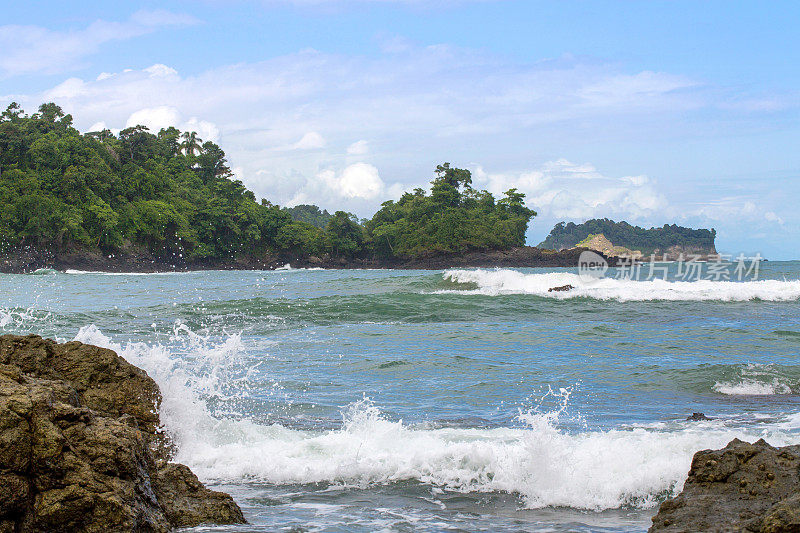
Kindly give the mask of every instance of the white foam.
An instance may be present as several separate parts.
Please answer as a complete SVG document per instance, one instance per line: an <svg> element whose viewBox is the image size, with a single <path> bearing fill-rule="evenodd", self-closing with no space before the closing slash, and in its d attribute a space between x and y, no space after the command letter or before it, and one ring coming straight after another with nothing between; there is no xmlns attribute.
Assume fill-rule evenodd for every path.
<svg viewBox="0 0 800 533"><path fill-rule="evenodd" d="M186 274L192 271L171 271L149 272L119 272L97 271L91 271L72 269L66 269L63 274L78 275L92 275L115 276L144 276L165 275Z"/></svg>
<svg viewBox="0 0 800 533"><path fill-rule="evenodd" d="M286 263L286 264L280 267L275 268L274 271L280 271L285 272L292 271L290 272L303 271L321 271L326 269L320 267L306 267L296 268L292 267L290 263Z"/></svg>
<svg viewBox="0 0 800 533"><path fill-rule="evenodd" d="M38 311L32 307L21 311L12 309L4 309L0 308L0 329L5 329L6 327L21 328L32 325L33 322L47 320L50 316L49 312Z"/></svg>
<svg viewBox="0 0 800 533"><path fill-rule="evenodd" d="M444 278L453 282L475 284L478 288L456 292L488 295L511 294L528 294L556 299L585 298L625 301L666 300L700 300L745 301L757 299L771 301L794 301L800 299L800 280L789 281L769 280L740 282L703 280L693 281L667 281L659 279L640 281L625 279L603 278L595 280L587 280L574 273L560 272L536 274L528 274L513 270L503 269L489 270L479 269L475 270L449 270L444 272ZM561 292L547 292L551 288L572 284L573 289Z"/></svg>
<svg viewBox="0 0 800 533"><path fill-rule="evenodd" d="M713 388L716 392L728 395L786 395L794 393L791 380L784 376L780 375L780 367L768 364L747 364L739 370L740 377L736 380L716 382Z"/></svg>
<svg viewBox="0 0 800 533"><path fill-rule="evenodd" d="M94 326L82 328L75 339L112 348L132 363L145 369L162 389L161 418L178 449L176 460L186 464L203 479L238 483L251 481L281 484L324 482L358 485L413 480L457 491L504 492L520 494L528 507L559 506L596 510L632 505L645 508L655 505L659 496L680 489L693 455L698 449L722 447L734 437L752 440L763 436L776 445L788 443L788 433L734 430L717 421L682 425L681 429L663 430L645 427L571 433L557 429L561 410L549 413L518 413L523 427L482 429L408 427L400 421L387 420L368 398L343 409L341 428L331 431L301 431L277 424L261 425L245 418L214 418L201 398L201 394L223 394L227 366L236 362L242 343L236 335L215 346L179 325L175 332L190 348L191 359L174 355L165 347L139 343L115 344Z"/></svg>

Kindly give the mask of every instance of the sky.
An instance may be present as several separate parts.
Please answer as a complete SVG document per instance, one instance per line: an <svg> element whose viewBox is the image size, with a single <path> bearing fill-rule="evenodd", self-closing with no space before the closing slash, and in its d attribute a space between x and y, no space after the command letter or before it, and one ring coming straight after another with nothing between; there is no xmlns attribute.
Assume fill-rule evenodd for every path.
<svg viewBox="0 0 800 533"><path fill-rule="evenodd" d="M717 229L717 248L724 253L760 253L771 259L800 259L800 19L797 2L691 1L349 0L32 1L0 1L0 106L17 100L28 113L50 100L72 115L81 132L143 124L154 130L173 125L219 143L236 174L257 195L284 206L311 202L331 211L341 209L369 218L383 202L430 181L436 165L446 161L473 172L474 186L499 194L515 186L538 213L528 229L528 243L537 245L557 222L606 217L648 227L668 223Z"/></svg>

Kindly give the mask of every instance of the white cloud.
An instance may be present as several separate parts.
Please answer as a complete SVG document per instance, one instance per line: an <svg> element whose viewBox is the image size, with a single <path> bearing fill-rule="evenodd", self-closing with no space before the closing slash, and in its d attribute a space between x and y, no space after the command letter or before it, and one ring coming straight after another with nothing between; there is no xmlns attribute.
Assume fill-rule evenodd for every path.
<svg viewBox="0 0 800 533"><path fill-rule="evenodd" d="M154 11L139 11L123 22L114 22L98 20L83 29L63 31L56 31L37 26L7 25L0 26L0 74L0 78L31 73L51 73L62 72L77 67L84 58L97 52L101 46L109 42L125 40L151 33L162 27L181 26L199 22L189 15L177 14L162 10Z"/></svg>
<svg viewBox="0 0 800 533"><path fill-rule="evenodd" d="M586 104L593 106L614 107L618 106L647 105L651 103L651 99L660 100L667 94L696 87L698 83L684 76L648 71L644 71L633 75L618 74L599 80L580 89L579 94Z"/></svg>
<svg viewBox="0 0 800 533"><path fill-rule="evenodd" d="M784 223L783 219L774 212L772 211L767 211L764 213L764 217L767 221L771 222L775 222L781 225L785 224Z"/></svg>
<svg viewBox="0 0 800 533"><path fill-rule="evenodd" d="M129 127L140 125L146 126L151 132L156 133L163 128L172 126L184 131L192 131L197 132L199 137L204 141L218 142L220 134L219 128L214 123L193 117L185 121L182 120L182 116L179 110L172 106L158 106L156 107L141 109L131 114L125 123L125 127Z"/></svg>
<svg viewBox="0 0 800 533"><path fill-rule="evenodd" d="M125 128L140 125L146 126L151 132L158 132L160 129L178 125L180 121L180 113L177 108L170 106L160 106L156 107L142 109L132 113L126 122Z"/></svg>
<svg viewBox="0 0 800 533"><path fill-rule="evenodd" d="M591 164L575 164L565 159L545 163L538 169L515 174L489 173L477 166L473 174L475 184L499 195L511 188L516 188L527 195L526 203L535 209L545 218L581 220L596 217L616 217L634 220L646 218L664 211L668 205L666 198L657 190L646 176L628 176L617 178L604 176Z"/></svg>
<svg viewBox="0 0 800 533"><path fill-rule="evenodd" d="M193 117L177 126L181 131L193 131L197 132L199 137L204 141L218 142L220 137L220 131L216 124Z"/></svg>
<svg viewBox="0 0 800 533"><path fill-rule="evenodd" d="M347 154L352 155L364 155L368 153L369 149L368 142L365 140L360 140L349 145L347 149Z"/></svg>
<svg viewBox="0 0 800 533"><path fill-rule="evenodd" d="M155 64L143 70L148 73L152 76L168 76L177 75L177 71L174 69L163 64ZM111 76L107 74L106 77Z"/></svg>
<svg viewBox="0 0 800 533"><path fill-rule="evenodd" d="M345 198L374 199L383 194L386 186L380 177L377 167L364 163L356 163L346 167L342 172L338 174L332 170L326 170L318 174L319 178L333 191Z"/></svg>
<svg viewBox="0 0 800 533"><path fill-rule="evenodd" d="M198 131L203 139L220 140L232 163L241 167L255 193L282 204L292 200L303 190L314 201L325 202L326 188L303 188L323 170L360 162L367 153L372 163L389 170L392 182L401 181L411 186L426 184L433 166L445 158L455 162L475 157L474 144L463 142L468 138L481 138L481 154L520 149L519 138L546 138L551 127L565 128L574 123L576 132L597 121L607 121L604 98L588 98L583 93L600 94L620 76L619 86L632 85L631 74L618 72L615 67L566 58L552 63L518 64L470 50L443 45L410 47L372 57L328 54L308 50L258 63L242 63L211 69L193 76L183 76L167 65L157 64L141 70L127 69L86 81L74 78L38 95L18 98L28 108L53 99L74 117L79 127L103 120L111 127L123 127L133 115L153 126L173 125ZM646 74L639 83L647 89L627 90L632 117L678 112L697 104L679 88L690 84L671 81L668 75ZM547 175L563 172L588 178L599 176L593 167L555 161ZM630 205L652 205L633 198ZM420 160L420 154L436 158L432 161ZM377 196L366 214L379 204ZM629 111L616 109L618 115Z"/></svg>
<svg viewBox="0 0 800 533"><path fill-rule="evenodd" d="M313 131L307 133L297 142L292 146L293 149L302 150L307 150L320 149L326 147L326 140L317 132Z"/></svg>
<svg viewBox="0 0 800 533"><path fill-rule="evenodd" d="M472 50L443 45L421 47L408 43L377 55L349 56L306 50L256 63L243 63L213 68L188 77L161 63L139 70L126 69L90 78L71 78L40 94L14 96L29 111L45 101L55 101L72 115L81 130L101 121L112 129L143 121L155 131L166 124L197 132L202 139L219 142L255 194L283 205L301 199L330 208L345 208L369 216L386 198L399 196L400 189L427 185L433 166L447 159L460 167L477 159L488 167L531 170L504 174L492 173L485 184L498 194L514 186L529 194L529 204L552 217L612 216L645 219L670 209L656 183L641 175L610 177L592 165L556 158L561 153L582 153L580 147L610 136L639 140L642 135L658 135L699 108L718 109L719 102L709 97L709 89L682 76L668 73L622 71L618 66L568 57L535 63L517 63ZM351 164L367 165L367 158L375 173L354 167L341 182ZM363 190L351 186L344 195L343 182L367 184ZM553 159L532 167L530 160Z"/></svg>

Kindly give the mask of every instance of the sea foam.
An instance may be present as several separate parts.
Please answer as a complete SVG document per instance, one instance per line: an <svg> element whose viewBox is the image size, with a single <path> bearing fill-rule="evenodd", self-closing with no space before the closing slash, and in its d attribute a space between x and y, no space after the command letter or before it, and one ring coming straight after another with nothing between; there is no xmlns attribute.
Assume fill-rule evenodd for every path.
<svg viewBox="0 0 800 533"><path fill-rule="evenodd" d="M740 376L736 379L727 381L717 381L713 387L714 391L722 394L736 396L761 395L784 395L793 394L796 387L796 381L780 374L780 368L773 365L753 364L746 364L739 371Z"/></svg>
<svg viewBox="0 0 800 533"><path fill-rule="evenodd" d="M800 280L791 281L769 280L737 282L704 280L692 281L667 281L659 279L644 281L611 278L587 279L576 274L567 272L532 274L506 269L478 270L450 270L443 272L444 279L459 284L471 284L474 288L458 290L458 292L488 295L513 294L528 294L557 299L586 298L625 301L666 300L682 301L687 300L746 301L751 300L782 301L794 301L800 299ZM561 292L549 292L549 288L572 285L573 289Z"/></svg>
<svg viewBox="0 0 800 533"><path fill-rule="evenodd" d="M504 492L518 494L527 507L563 506L593 510L631 506L646 508L656 505L660 498L680 489L693 455L698 449L722 447L734 437L752 440L763 436L776 446L789 442L789 433L779 430L747 431L726 427L725 422L679 423L671 429L640 427L570 433L559 428L560 410L546 413L519 411L517 427L482 429L458 428L418 428L388 418L367 398L343 407L341 428L329 431L304 431L277 424L263 425L247 418L247 412L228 418L213 417L203 398L227 394L227 367L238 363L242 340L235 335L215 344L179 325L175 333L190 351L191 358L171 352L171 348L143 343L117 344L93 326L83 327L74 339L111 348L154 378L162 390L161 420L178 447L176 460L186 464L203 479L223 482L328 483L357 486L405 481L416 481L459 492Z"/></svg>

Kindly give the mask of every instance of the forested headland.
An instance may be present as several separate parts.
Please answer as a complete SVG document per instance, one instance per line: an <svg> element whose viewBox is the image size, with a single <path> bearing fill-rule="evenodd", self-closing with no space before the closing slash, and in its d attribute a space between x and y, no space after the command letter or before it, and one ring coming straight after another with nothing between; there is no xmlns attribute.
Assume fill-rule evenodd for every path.
<svg viewBox="0 0 800 533"><path fill-rule="evenodd" d="M473 189L470 171L444 164L437 166L429 191L419 188L405 194L397 201L386 201L370 220L359 221L355 216L340 210L332 214L311 205L282 208L266 199L259 199L233 175L223 150L216 143L200 139L195 132L182 132L172 126L153 133L143 126L128 127L115 134L109 130L81 133L73 126L73 118L52 102L30 115L13 103L0 116L0 251L7 254L19 250L46 251L53 256L86 252L111 257L136 253L167 264L207 264L238 259L327 257L340 259L369 258L388 260L412 260L428 256L502 250L524 245L527 226L536 213L524 205L524 195L513 189L497 200L489 191Z"/></svg>
<svg viewBox="0 0 800 533"><path fill-rule="evenodd" d="M557 224L539 247L554 250L559 250L573 247L590 236L602 234L615 245L639 251L646 255L664 253L677 248L695 253L716 254L715 244L716 230L696 229L666 224L662 227L647 229L624 222L618 222L608 219L592 219L580 224L570 222Z"/></svg>

